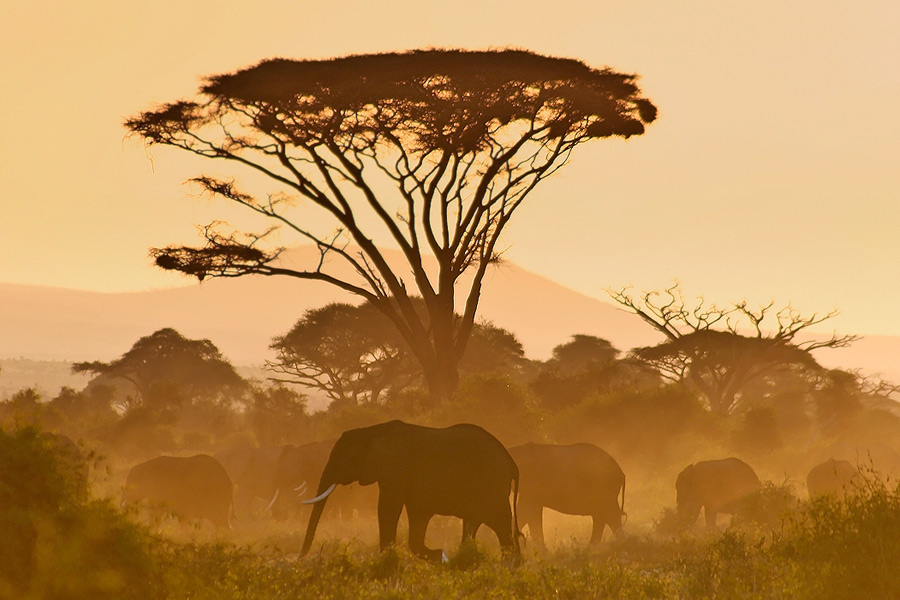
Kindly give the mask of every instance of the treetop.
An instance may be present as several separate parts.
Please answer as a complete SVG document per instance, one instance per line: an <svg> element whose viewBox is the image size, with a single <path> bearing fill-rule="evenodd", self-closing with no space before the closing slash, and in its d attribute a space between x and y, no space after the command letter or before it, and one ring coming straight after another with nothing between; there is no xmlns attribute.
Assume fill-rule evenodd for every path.
<svg viewBox="0 0 900 600"><path fill-rule="evenodd" d="M269 59L236 72L210 76L199 90L208 97L208 102L174 102L129 120L126 126L155 143L167 143L167 135L206 123L229 111L243 112L252 118L259 129L279 134L292 143L315 143L338 135L381 134L392 131L405 131L427 149L450 145L452 149L473 150L484 144L494 128L521 120L546 126L549 139L575 133L588 137L629 136L642 134L645 124L656 119L657 107L641 96L633 75L593 68L575 59L550 57L523 50L485 50L431 49L376 54L354 55L322 60Z"/></svg>

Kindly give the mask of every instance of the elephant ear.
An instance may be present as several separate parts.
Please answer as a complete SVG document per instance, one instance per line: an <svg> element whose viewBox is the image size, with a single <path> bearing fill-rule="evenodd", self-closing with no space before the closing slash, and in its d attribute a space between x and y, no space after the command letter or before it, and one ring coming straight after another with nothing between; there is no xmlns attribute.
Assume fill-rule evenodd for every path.
<svg viewBox="0 0 900 600"><path fill-rule="evenodd" d="M683 493L686 489L692 485L691 482L694 478L694 465L692 464L683 469L682 471L678 476L676 480L676 490Z"/></svg>
<svg viewBox="0 0 900 600"><path fill-rule="evenodd" d="M393 436L379 436L373 439L364 460L362 472L359 481L360 485L368 485L391 478L399 469L404 459L400 447L400 442Z"/></svg>

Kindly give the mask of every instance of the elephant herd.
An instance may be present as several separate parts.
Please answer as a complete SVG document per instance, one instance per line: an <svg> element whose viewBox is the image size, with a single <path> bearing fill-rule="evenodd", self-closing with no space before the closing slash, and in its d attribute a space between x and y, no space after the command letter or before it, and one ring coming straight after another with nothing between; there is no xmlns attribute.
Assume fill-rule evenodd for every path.
<svg viewBox="0 0 900 600"><path fill-rule="evenodd" d="M617 537L622 531L625 514L625 475L616 460L598 446L586 443L563 445L531 443L506 449L495 437L477 425L459 424L442 429L394 421L346 431L337 440L271 448L245 448L213 456L158 457L133 467L127 475L122 503L150 502L184 518L207 519L219 527L229 527L234 513L245 514L265 503L264 511L281 520L311 504L301 555L309 552L326 504L333 513L346 517L375 507L381 549L394 545L402 509L406 508L410 552L434 562L446 558L442 550L427 548L424 538L429 521L437 514L461 518L463 541L472 539L482 524L493 530L504 553L518 559L520 530L527 525L534 543L543 545L542 508L592 517L591 544L599 543L607 526ZM715 527L718 513L734 514L744 499L760 488L760 480L751 467L736 457L698 462L683 469L675 481L677 514L683 526L695 523L702 507L708 528ZM841 494L859 475L850 462L830 460L811 469L808 480L809 494Z"/></svg>

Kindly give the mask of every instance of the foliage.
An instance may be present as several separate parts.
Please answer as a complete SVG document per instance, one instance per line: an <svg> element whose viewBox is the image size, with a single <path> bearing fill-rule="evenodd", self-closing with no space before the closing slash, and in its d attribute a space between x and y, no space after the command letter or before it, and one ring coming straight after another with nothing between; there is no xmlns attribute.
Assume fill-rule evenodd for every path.
<svg viewBox="0 0 900 600"><path fill-rule="evenodd" d="M333 543L299 561L276 544L261 548L243 547L221 542L165 545L155 563L168 598L218 599L345 598L583 598L690 599L743 598L763 600L783 598L834 600L852 598L891 599L900 592L895 573L900 564L900 548L894 542L900 532L900 493L875 484L842 502L829 497L812 503L795 503L779 528L735 527L721 535L674 538L635 535L594 550L567 548L528 557L521 566L512 568L493 550L486 549L478 542L463 544L446 565L433 565L395 548L384 553Z"/></svg>
<svg viewBox="0 0 900 600"><path fill-rule="evenodd" d="M436 426L446 426L462 422L469 422L485 428L507 446L513 446L532 440L544 439L541 426L542 416L535 403L530 397L526 388L514 382L508 377L489 374L487 375L476 374L463 378L457 394L451 402L437 407L429 415L431 422Z"/></svg>
<svg viewBox="0 0 900 600"><path fill-rule="evenodd" d="M609 342L599 337L577 334L569 342L554 347L551 359L542 364L530 384L532 390L545 408L554 412L575 406L596 395L608 396L636 389L656 386L660 379L650 370L630 359L618 360L619 351Z"/></svg>
<svg viewBox="0 0 900 600"><path fill-rule="evenodd" d="M238 189L234 181L202 176L193 180L202 190L260 214L275 225L264 233L220 232L214 224L204 228L205 247L175 246L153 250L157 265L200 278L261 273L322 281L364 298L394 324L423 368L428 389L440 402L449 399L457 385L457 367L470 336L486 269L499 259L499 237L517 208L543 179L562 167L576 146L595 138L639 136L656 117L656 107L640 95L634 76L592 68L576 60L548 57L521 50L482 51L426 50L314 60L271 59L236 72L208 77L196 100L172 102L126 120L126 127L149 144L167 145L208 158L221 159L266 176L275 187L264 199ZM281 248L266 247L268 234L283 225L285 235L316 243L322 257L314 264L296 267L277 261ZM385 232L405 257L402 267L391 266L374 240L376 231ZM428 316L424 321L410 299L415 292L423 299ZM455 317L457 287L465 287L461 320ZM329 225L316 229L311 214L323 215ZM300 211L298 198L311 203ZM336 268L349 265L351 276ZM437 262L436 269L427 268L430 258Z"/></svg>
<svg viewBox="0 0 900 600"><path fill-rule="evenodd" d="M687 440L707 437L716 427L715 418L705 412L695 396L681 386L672 385L653 389L627 389L613 395L595 395L570 408L548 417L547 430L552 439L567 443L579 441L590 441L605 448L612 447L618 448L625 455L645 458L665 455L673 447L682 444Z"/></svg>
<svg viewBox="0 0 900 600"><path fill-rule="evenodd" d="M71 457L62 455L51 441L34 428L27 428L8 433L0 430L0 528L4 540L0 547L0 597L39 598L163 598L153 560L155 542L138 527L132 524L106 502L88 499L86 489L81 483L77 466L72 464Z"/></svg>
<svg viewBox="0 0 900 600"><path fill-rule="evenodd" d="M381 313L368 304L356 305L333 303L320 308L308 310L285 335L276 337L271 346L277 353L276 359L267 363L267 368L276 374L275 381L299 384L325 393L331 400L354 404L383 401L384 396L423 383L422 371L396 327ZM459 366L460 372L521 376L527 363L522 345L513 333L487 322L474 324L471 337ZM421 299L413 298L414 303L424 320L428 313Z"/></svg>
<svg viewBox="0 0 900 600"><path fill-rule="evenodd" d="M232 391L242 391L247 385L210 340L190 340L171 328L164 328L140 339L120 358L108 363L98 361L74 363L72 367L73 372L82 373L86 372L129 380L136 388L137 396L134 400L134 405L146 404L164 411L185 401L191 402L200 398L217 398Z"/></svg>
<svg viewBox="0 0 900 600"><path fill-rule="evenodd" d="M306 311L287 333L274 339L270 347L276 351L276 360L267 362L267 368L276 373L276 380L301 384L307 387L323 391L332 400L349 400L355 402L378 402L383 391L392 386L410 384L416 379L419 369L407 350L405 342L393 324L380 312L368 304L358 306L342 303L333 303L323 307Z"/></svg>
<svg viewBox="0 0 900 600"><path fill-rule="evenodd" d="M7 427L37 426L47 414L47 408L42 402L42 396L38 390L30 387L17 391L6 401L0 405L0 425Z"/></svg>
<svg viewBox="0 0 900 600"><path fill-rule="evenodd" d="M810 328L835 316L836 312L820 315L803 316L789 305L773 312L774 302L753 310L746 301L737 302L724 309L706 303L699 297L692 306L686 301L677 283L662 292L646 292L636 299L626 290L607 292L614 300L640 317L666 338L656 346L633 349L632 354L671 381L689 381L703 394L713 412L723 415L731 413L741 401L748 386L759 379L765 379L798 366L813 372L821 369L810 353L815 349L845 347L857 337L832 335L829 339L800 340L798 336Z"/></svg>
<svg viewBox="0 0 900 600"><path fill-rule="evenodd" d="M287 387L281 385L272 387L254 389L248 417L257 442L261 446L277 446L297 440L301 432L305 432L309 419L307 411L307 397Z"/></svg>

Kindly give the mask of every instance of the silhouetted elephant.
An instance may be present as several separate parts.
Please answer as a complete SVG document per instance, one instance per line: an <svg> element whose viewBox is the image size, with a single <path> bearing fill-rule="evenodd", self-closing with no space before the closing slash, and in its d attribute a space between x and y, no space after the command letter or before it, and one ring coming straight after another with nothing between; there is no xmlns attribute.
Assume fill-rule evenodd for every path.
<svg viewBox="0 0 900 600"><path fill-rule="evenodd" d="M327 441L313 442L297 446L285 446L280 454L274 468L274 493L268 506L276 520L283 520L291 514L298 515L304 507L302 500L312 498L315 491L314 487L320 479L331 452L337 440L333 439ZM330 495L326 512L346 520L353 517L354 512L369 510L375 512L377 505L378 492L376 488L354 484L339 487Z"/></svg>
<svg viewBox="0 0 900 600"><path fill-rule="evenodd" d="M268 503L276 492L276 468L280 457L285 449L292 446L280 446L256 447L248 444L217 453L216 457L226 470L234 485L234 502L236 515L240 518L250 515L254 500L258 498Z"/></svg>
<svg viewBox="0 0 900 600"><path fill-rule="evenodd" d="M558 445L530 443L508 449L519 468L520 476L520 491L518 507L519 524L523 526L527 523L534 541L540 545L544 544L542 528L542 509L546 507L566 514L591 516L593 521L590 544L600 543L606 525L618 536L621 532L624 507L625 475L615 460L601 448L589 443Z"/></svg>
<svg viewBox="0 0 900 600"><path fill-rule="evenodd" d="M683 526L693 525L699 515L700 509L703 508L707 527L711 529L716 528L716 518L719 513L734 514L739 510L741 501L760 488L760 480L751 467L739 459L731 457L719 460L701 461L687 467L677 477L676 484L678 517Z"/></svg>
<svg viewBox="0 0 900 600"><path fill-rule="evenodd" d="M327 497L337 486L358 482L362 485L379 484L378 513L380 544L382 551L395 543L398 522L402 509L406 508L409 525L409 548L416 555L434 561L440 560L443 554L441 550L427 548L424 541L427 525L434 514L456 516L463 519L463 540L472 540L482 522L495 532L504 551L519 560L518 531L515 520L515 502L518 496L519 474L515 463L508 452L496 438L480 427L469 424L460 424L441 429L413 425L396 420L372 426L346 431L334 445L319 482L317 497L307 502L314 504L300 555L308 554ZM514 488L513 511L510 507L511 484Z"/></svg>
<svg viewBox="0 0 900 600"><path fill-rule="evenodd" d="M196 456L186 457L160 456L135 466L128 473L123 493L123 504L135 504L144 500L155 510L169 512L182 519L207 519L218 527L230 527L230 516L233 509L233 485L223 466L210 455L201 454Z"/></svg>
<svg viewBox="0 0 900 600"><path fill-rule="evenodd" d="M829 459L812 468L807 477L807 486L810 499L828 494L841 498L847 493L851 491L855 483L859 480L860 476L859 470L848 461L844 460Z"/></svg>

